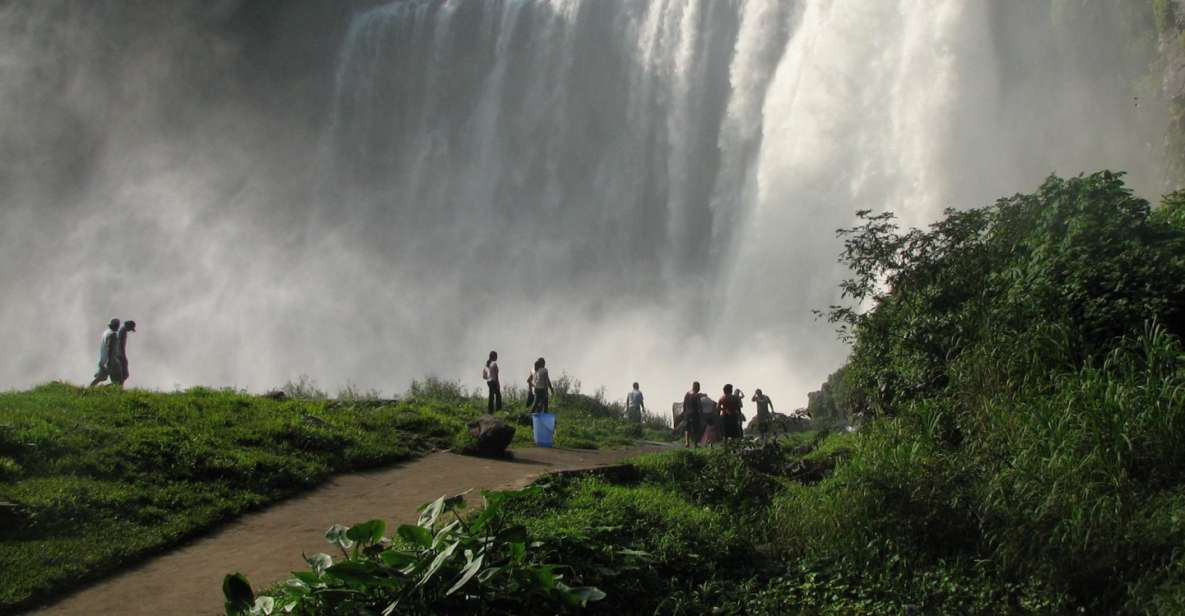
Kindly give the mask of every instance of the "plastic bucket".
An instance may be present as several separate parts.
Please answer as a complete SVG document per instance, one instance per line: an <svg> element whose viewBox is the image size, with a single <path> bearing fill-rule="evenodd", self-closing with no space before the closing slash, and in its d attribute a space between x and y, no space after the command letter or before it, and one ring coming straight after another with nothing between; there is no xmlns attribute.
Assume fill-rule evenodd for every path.
<svg viewBox="0 0 1185 616"><path fill-rule="evenodd" d="M555 415L550 413L537 413L532 414L534 438L535 445L539 447L549 448L553 446L553 439L555 427Z"/></svg>

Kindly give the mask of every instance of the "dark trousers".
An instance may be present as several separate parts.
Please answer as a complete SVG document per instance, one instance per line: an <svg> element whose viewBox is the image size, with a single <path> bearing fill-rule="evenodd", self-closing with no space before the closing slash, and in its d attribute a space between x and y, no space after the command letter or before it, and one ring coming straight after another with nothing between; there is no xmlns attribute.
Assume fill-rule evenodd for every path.
<svg viewBox="0 0 1185 616"><path fill-rule="evenodd" d="M500 383L497 381L486 381L489 389L488 406L488 411L491 415L497 410L501 410L502 406L502 398L500 390Z"/></svg>

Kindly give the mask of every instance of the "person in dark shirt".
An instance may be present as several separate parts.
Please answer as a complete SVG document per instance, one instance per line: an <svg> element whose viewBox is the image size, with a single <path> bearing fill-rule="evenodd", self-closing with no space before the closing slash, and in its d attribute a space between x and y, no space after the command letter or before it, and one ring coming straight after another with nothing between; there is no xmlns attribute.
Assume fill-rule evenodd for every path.
<svg viewBox="0 0 1185 616"><path fill-rule="evenodd" d="M113 380L122 386L127 381L130 376L128 361L126 351L128 333L136 331L136 322L128 319L119 329L117 334L118 342L118 358L121 370L117 382L113 374Z"/></svg>
<svg viewBox="0 0 1185 616"><path fill-rule="evenodd" d="M698 447L703 427L702 415L700 402L704 395L700 392L701 384L697 381L692 384L691 390L685 394L681 419L685 433L685 447Z"/></svg>

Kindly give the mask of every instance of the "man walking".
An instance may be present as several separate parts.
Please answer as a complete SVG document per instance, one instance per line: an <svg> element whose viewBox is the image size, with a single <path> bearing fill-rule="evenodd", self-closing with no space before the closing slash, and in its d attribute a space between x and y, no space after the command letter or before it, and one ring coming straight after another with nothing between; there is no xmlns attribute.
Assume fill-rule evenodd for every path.
<svg viewBox="0 0 1185 616"><path fill-rule="evenodd" d="M116 384L122 377L123 369L118 360L118 331L120 327L120 319L113 318L109 323L108 327L103 333L101 337L100 355L98 365L98 371L89 387L94 387L99 383L109 378Z"/></svg>
<svg viewBox="0 0 1185 616"><path fill-rule="evenodd" d="M120 365L121 371L117 382L122 386L128 379L130 375L128 361L126 351L128 333L136 331L136 323L132 320L126 320L118 330L117 336L118 340L118 358ZM116 379L113 374L113 381Z"/></svg>
<svg viewBox="0 0 1185 616"><path fill-rule="evenodd" d="M634 388L627 395L626 401L627 421L633 424L640 425L642 422L643 413L645 408L643 395L639 388L639 383L634 382L632 386Z"/></svg>

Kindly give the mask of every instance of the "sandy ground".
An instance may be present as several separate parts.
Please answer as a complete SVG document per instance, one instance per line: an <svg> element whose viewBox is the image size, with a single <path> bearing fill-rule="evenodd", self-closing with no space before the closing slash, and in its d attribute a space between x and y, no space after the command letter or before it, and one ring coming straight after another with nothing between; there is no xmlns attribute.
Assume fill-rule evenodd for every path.
<svg viewBox="0 0 1185 616"><path fill-rule="evenodd" d="M389 525L416 522L418 505L467 490L521 487L544 473L608 465L658 446L602 451L562 449L517 449L513 460L493 460L461 456L442 451L389 469L337 477L314 491L242 518L174 550L73 593L57 603L33 613L40 614L181 614L210 615L223 613L221 585L224 574L238 571L246 575L256 589L288 577L292 570L306 569L301 553L332 552L323 534L334 523L352 524L375 518L385 519Z"/></svg>

